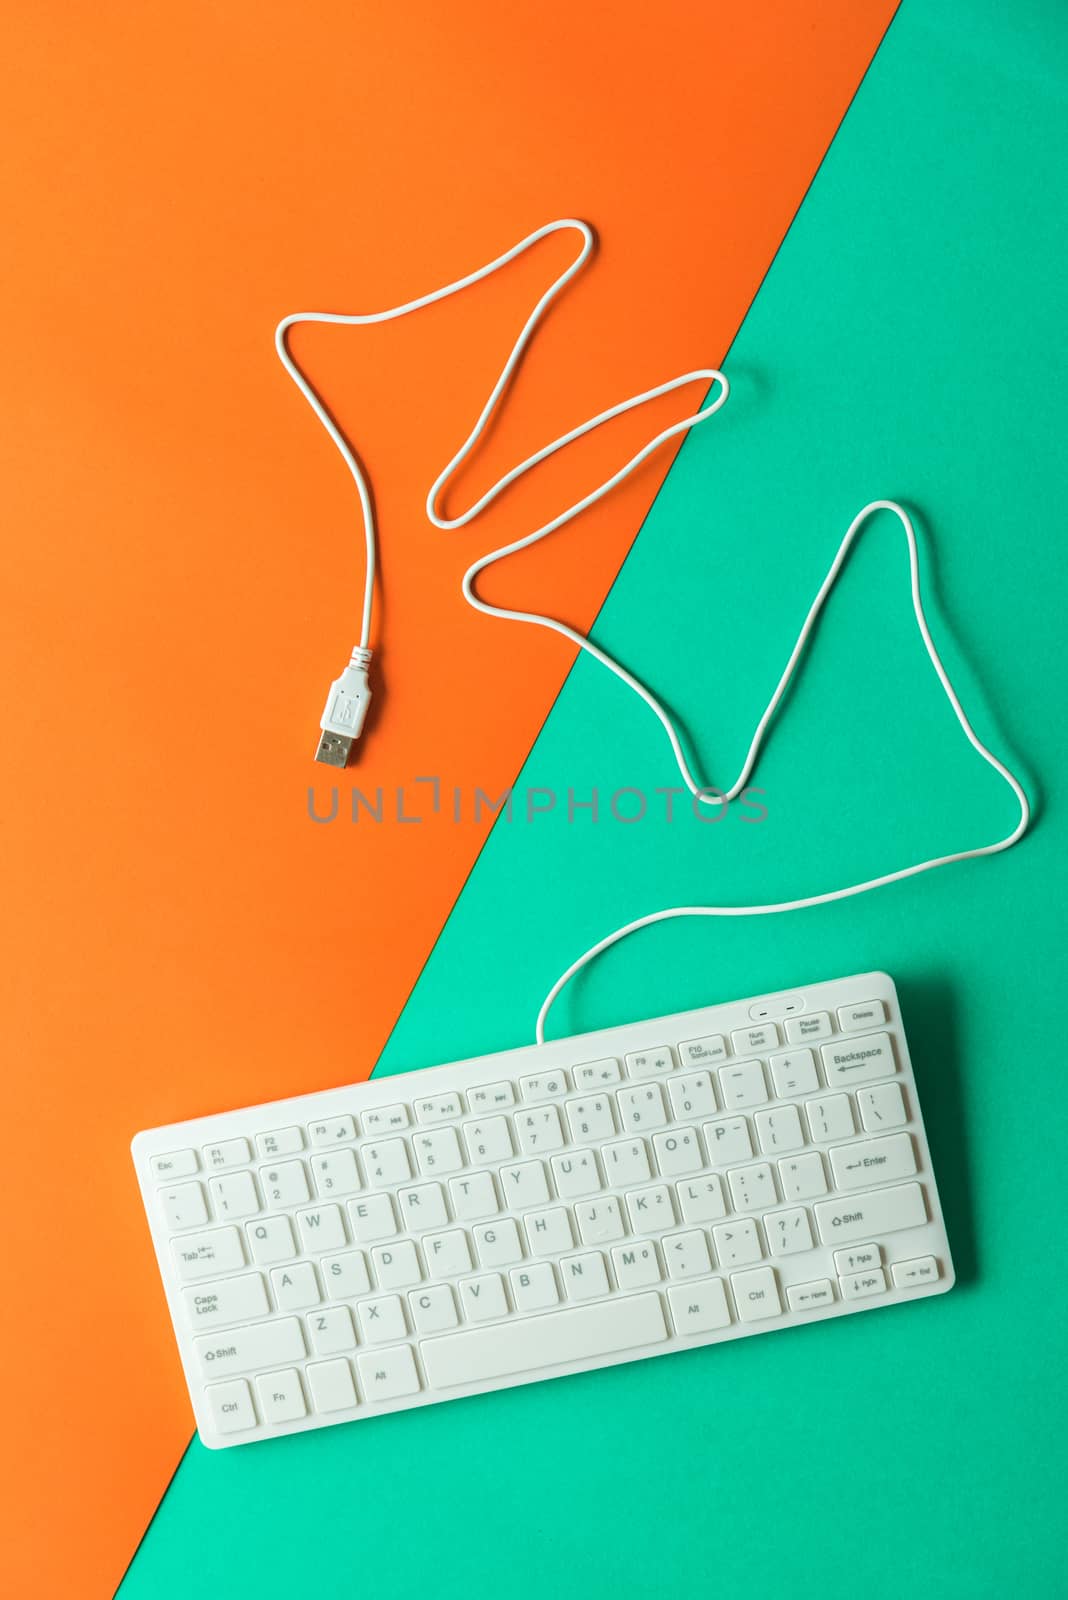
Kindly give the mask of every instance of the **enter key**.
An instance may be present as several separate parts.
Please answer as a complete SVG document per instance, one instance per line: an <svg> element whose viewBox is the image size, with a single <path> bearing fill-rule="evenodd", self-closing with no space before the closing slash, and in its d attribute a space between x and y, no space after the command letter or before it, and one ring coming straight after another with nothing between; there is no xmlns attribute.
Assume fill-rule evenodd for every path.
<svg viewBox="0 0 1068 1600"><path fill-rule="evenodd" d="M917 1171L912 1138L907 1132L834 1147L829 1151L836 1187L843 1190L857 1189L910 1176Z"/></svg>

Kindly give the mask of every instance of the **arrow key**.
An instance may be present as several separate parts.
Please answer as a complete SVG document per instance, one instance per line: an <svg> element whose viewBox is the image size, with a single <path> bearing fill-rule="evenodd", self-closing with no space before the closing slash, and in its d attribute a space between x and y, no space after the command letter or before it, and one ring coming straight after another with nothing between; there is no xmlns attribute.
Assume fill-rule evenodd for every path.
<svg viewBox="0 0 1068 1600"><path fill-rule="evenodd" d="M832 1284L829 1279L820 1279L805 1284L788 1286L787 1297L790 1309L794 1311L807 1311L833 1304L835 1296Z"/></svg>

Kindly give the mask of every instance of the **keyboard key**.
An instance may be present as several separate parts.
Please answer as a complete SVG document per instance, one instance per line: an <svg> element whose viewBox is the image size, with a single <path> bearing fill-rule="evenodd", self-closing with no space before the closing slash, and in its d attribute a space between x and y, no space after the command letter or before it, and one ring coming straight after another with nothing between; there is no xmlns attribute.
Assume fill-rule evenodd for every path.
<svg viewBox="0 0 1068 1600"><path fill-rule="evenodd" d="M150 1158L149 1167L153 1177L159 1182L171 1183L178 1179L195 1175L200 1167L196 1151L192 1149L184 1149L170 1152Z"/></svg>
<svg viewBox="0 0 1068 1600"><path fill-rule="evenodd" d="M647 1132L663 1127L668 1119L665 1110L662 1089L656 1082L617 1090L616 1097L622 1128L629 1132Z"/></svg>
<svg viewBox="0 0 1068 1600"><path fill-rule="evenodd" d="M555 1184L560 1198L567 1200L583 1197L600 1191L603 1186L595 1155L591 1150L577 1150L567 1154L552 1156L551 1165Z"/></svg>
<svg viewBox="0 0 1068 1600"><path fill-rule="evenodd" d="M676 1184L676 1192L683 1221L691 1222L714 1222L726 1215L727 1209L720 1177L714 1174L708 1174Z"/></svg>
<svg viewBox="0 0 1068 1600"><path fill-rule="evenodd" d="M850 1144L831 1148L828 1152L836 1185L840 1189L852 1189L911 1176L917 1169L911 1136L906 1132L878 1138L856 1141Z"/></svg>
<svg viewBox="0 0 1068 1600"><path fill-rule="evenodd" d="M546 1105L537 1109L516 1113L515 1124L521 1150L524 1154L547 1153L560 1149L565 1143L558 1110L555 1105Z"/></svg>
<svg viewBox="0 0 1068 1600"><path fill-rule="evenodd" d="M534 1103L556 1098L568 1092L569 1085L566 1072L559 1070L552 1070L545 1072L520 1078L520 1089L524 1102Z"/></svg>
<svg viewBox="0 0 1068 1600"><path fill-rule="evenodd" d="M319 1195L326 1198L332 1195L342 1196L359 1191L361 1182L354 1152L346 1148L315 1156L310 1163L313 1178Z"/></svg>
<svg viewBox="0 0 1068 1600"><path fill-rule="evenodd" d="M844 1277L839 1280L841 1292L845 1300L857 1300L884 1293L887 1287L885 1273L882 1267L868 1268L865 1272Z"/></svg>
<svg viewBox="0 0 1068 1600"><path fill-rule="evenodd" d="M516 1222L508 1217L491 1223L477 1225L473 1230L473 1238L480 1265L487 1267L508 1265L523 1259L524 1254Z"/></svg>
<svg viewBox="0 0 1068 1600"><path fill-rule="evenodd" d="M713 1236L719 1265L726 1268L745 1265L762 1260L764 1253L762 1242L755 1222L751 1219L741 1219L712 1228Z"/></svg>
<svg viewBox="0 0 1068 1600"><path fill-rule="evenodd" d="M778 1198L771 1167L769 1163L760 1163L747 1167L730 1170L727 1176L735 1210L753 1210L776 1202Z"/></svg>
<svg viewBox="0 0 1068 1600"><path fill-rule="evenodd" d="M195 1339L193 1345L204 1376L211 1380L247 1371L288 1364L303 1359L306 1352L301 1324L296 1318L290 1317L274 1321L257 1323L249 1326Z"/></svg>
<svg viewBox="0 0 1068 1600"><path fill-rule="evenodd" d="M303 1162L294 1160L260 1169L260 1178L267 1204L271 1207L280 1209L301 1204L312 1198Z"/></svg>
<svg viewBox="0 0 1068 1600"><path fill-rule="evenodd" d="M616 1282L620 1290L625 1291L648 1287L661 1282L662 1275L655 1245L651 1242L643 1243L616 1246L611 1253Z"/></svg>
<svg viewBox="0 0 1068 1600"><path fill-rule="evenodd" d="M326 1258L322 1262L322 1271L327 1294L334 1300L350 1300L369 1292L371 1285L365 1254L357 1250Z"/></svg>
<svg viewBox="0 0 1068 1600"><path fill-rule="evenodd" d="M849 1138L855 1131L852 1109L848 1096L844 1094L835 1094L816 1100L805 1101L805 1107L811 1138L815 1141Z"/></svg>
<svg viewBox="0 0 1068 1600"><path fill-rule="evenodd" d="M661 1241L668 1273L673 1280L706 1275L711 1269L712 1264L705 1234L698 1229L666 1235Z"/></svg>
<svg viewBox="0 0 1068 1600"><path fill-rule="evenodd" d="M731 1315L722 1279L709 1279L705 1281L668 1289L668 1300L676 1332L683 1337L715 1331L731 1324Z"/></svg>
<svg viewBox="0 0 1068 1600"><path fill-rule="evenodd" d="M503 1167L499 1173L507 1208L521 1211L538 1207L551 1199L543 1165L539 1160Z"/></svg>
<svg viewBox="0 0 1068 1600"><path fill-rule="evenodd" d="M258 1424L246 1380L240 1379L226 1383L209 1385L204 1391L206 1403L216 1430L220 1433L225 1434L248 1431Z"/></svg>
<svg viewBox="0 0 1068 1600"><path fill-rule="evenodd" d="M700 1171L705 1165L704 1156L696 1130L686 1129L676 1132L663 1132L654 1135L652 1142L658 1169L661 1175L669 1178L683 1176Z"/></svg>
<svg viewBox="0 0 1068 1600"><path fill-rule="evenodd" d="M608 1243L624 1237L626 1231L619 1199L614 1195L581 1202L575 1206L575 1215L582 1241L586 1244Z"/></svg>
<svg viewBox="0 0 1068 1600"><path fill-rule="evenodd" d="M277 1424L296 1420L308 1414L298 1370L291 1368L257 1377L256 1386L260 1408L266 1423Z"/></svg>
<svg viewBox="0 0 1068 1600"><path fill-rule="evenodd" d="M338 1250L349 1242L338 1205L327 1205L316 1209L297 1213L298 1227L304 1250L309 1253Z"/></svg>
<svg viewBox="0 0 1068 1600"><path fill-rule="evenodd" d="M256 1318L268 1313L270 1309L262 1276L257 1273L215 1282L208 1282L183 1290L189 1324L197 1329L208 1328Z"/></svg>
<svg viewBox="0 0 1068 1600"><path fill-rule="evenodd" d="M517 1102L513 1085L508 1080L472 1088L468 1093L468 1103L472 1112L483 1113L492 1110L502 1110L513 1106Z"/></svg>
<svg viewBox="0 0 1068 1600"><path fill-rule="evenodd" d="M817 1309L833 1303L835 1298L832 1284L829 1279L819 1279L802 1285L792 1285L787 1288L787 1300L791 1310L802 1311Z"/></svg>
<svg viewBox="0 0 1068 1600"><path fill-rule="evenodd" d="M356 1309L362 1340L366 1343L388 1343L407 1337L408 1331L402 1301L398 1295L391 1294L359 1302Z"/></svg>
<svg viewBox="0 0 1068 1600"><path fill-rule="evenodd" d="M245 1256L238 1230L231 1226L191 1235L172 1241L172 1252L180 1277L185 1281L195 1281L237 1269L245 1265Z"/></svg>
<svg viewBox="0 0 1068 1600"><path fill-rule="evenodd" d="M347 1202L347 1208L351 1232L356 1243L366 1244L393 1237L399 1232L391 1196L383 1193Z"/></svg>
<svg viewBox="0 0 1068 1600"><path fill-rule="evenodd" d="M792 1044L802 1044L819 1041L830 1037L833 1031L830 1016L825 1012L815 1012L785 1020L785 1027L788 1042Z"/></svg>
<svg viewBox="0 0 1068 1600"><path fill-rule="evenodd" d="M457 1326L459 1321L452 1290L448 1285L441 1284L425 1287L409 1293L408 1301L416 1332L422 1334L442 1332Z"/></svg>
<svg viewBox="0 0 1068 1600"><path fill-rule="evenodd" d="M797 1107L793 1105L785 1105L768 1111L756 1112L753 1119L761 1149L764 1154L777 1156L802 1148L806 1142Z"/></svg>
<svg viewBox="0 0 1068 1600"><path fill-rule="evenodd" d="M315 1148L323 1148L339 1142L354 1139L357 1131L354 1118L349 1114L320 1120L310 1125L308 1130L311 1143Z"/></svg>
<svg viewBox="0 0 1068 1600"><path fill-rule="evenodd" d="M317 1413L328 1414L356 1407L358 1401L350 1363L344 1358L330 1361L313 1363L306 1370L313 1407Z"/></svg>
<svg viewBox="0 0 1068 1600"><path fill-rule="evenodd" d="M513 1268L509 1275L513 1299L517 1312L528 1313L550 1308L559 1303L559 1291L553 1267L548 1262L535 1262L519 1268Z"/></svg>
<svg viewBox="0 0 1068 1600"><path fill-rule="evenodd" d="M421 1386L411 1350L407 1345L398 1348L376 1353L358 1355L356 1359L360 1385L367 1403L383 1402L418 1392Z"/></svg>
<svg viewBox="0 0 1068 1600"><path fill-rule="evenodd" d="M527 1214L522 1220L529 1250L534 1255L552 1255L573 1248L575 1241L573 1235L569 1213L566 1207L556 1207L546 1210Z"/></svg>
<svg viewBox="0 0 1068 1600"><path fill-rule="evenodd" d="M461 1280L458 1285L463 1313L467 1320L473 1322L487 1321L505 1317L509 1310L501 1276L495 1272L472 1278Z"/></svg>
<svg viewBox="0 0 1068 1600"><path fill-rule="evenodd" d="M871 1132L883 1132L906 1124L908 1117L900 1085L895 1080L857 1090L856 1098L864 1130Z"/></svg>
<svg viewBox="0 0 1068 1600"><path fill-rule="evenodd" d="M876 1027L886 1021L886 1009L882 1000L871 1000L839 1008L837 1013L840 1027L843 1032Z"/></svg>
<svg viewBox="0 0 1068 1600"><path fill-rule="evenodd" d="M160 1195L160 1203L168 1228L175 1231L187 1228L200 1226L210 1219L201 1183L191 1182L163 1190Z"/></svg>
<svg viewBox="0 0 1068 1600"><path fill-rule="evenodd" d="M258 1154L263 1158L269 1159L292 1154L299 1154L304 1148L303 1130L297 1126L290 1126L255 1135Z"/></svg>
<svg viewBox="0 0 1068 1600"><path fill-rule="evenodd" d="M775 1270L765 1267L748 1272L731 1274L731 1286L740 1321L750 1323L756 1322L780 1315L782 1310Z"/></svg>
<svg viewBox="0 0 1068 1600"><path fill-rule="evenodd" d="M247 1138L235 1138L204 1147L203 1154L205 1166L210 1170L217 1170L246 1164L250 1159L250 1151Z"/></svg>
<svg viewBox="0 0 1068 1600"><path fill-rule="evenodd" d="M688 1073L670 1080L667 1087L674 1117L678 1120L713 1114L719 1109L711 1072L703 1071L695 1073Z"/></svg>
<svg viewBox="0 0 1068 1600"><path fill-rule="evenodd" d="M430 1125L453 1121L459 1118L463 1112L462 1096L457 1092L452 1092L426 1097L416 1102L416 1116L421 1125Z"/></svg>
<svg viewBox="0 0 1068 1600"><path fill-rule="evenodd" d="M702 1124L710 1162L720 1166L744 1160L754 1155L748 1124L744 1117L739 1116Z"/></svg>
<svg viewBox="0 0 1068 1600"><path fill-rule="evenodd" d="M818 1152L807 1152L788 1159L780 1160L778 1164L779 1175L784 1199L790 1201L813 1199L825 1195L829 1190L822 1158Z"/></svg>
<svg viewBox="0 0 1068 1600"><path fill-rule="evenodd" d="M580 1142L614 1136L616 1128L611 1099L606 1095L598 1095L577 1100L568 1101L565 1108L572 1139Z"/></svg>
<svg viewBox="0 0 1068 1600"><path fill-rule="evenodd" d="M649 1158L643 1139L621 1141L601 1147L601 1154L609 1185L616 1187L643 1181L651 1176Z"/></svg>
<svg viewBox="0 0 1068 1600"><path fill-rule="evenodd" d="M361 1125L365 1137L381 1138L388 1134L400 1132L409 1126L410 1118L407 1106L400 1104L382 1107L370 1108L361 1114Z"/></svg>
<svg viewBox="0 0 1068 1600"><path fill-rule="evenodd" d="M720 1096L725 1110L735 1110L765 1104L768 1099L767 1088L761 1063L757 1060L719 1069Z"/></svg>
<svg viewBox="0 0 1068 1600"><path fill-rule="evenodd" d="M493 1176L486 1172L477 1172L466 1176L449 1179L449 1190L456 1221L474 1221L499 1212L500 1206Z"/></svg>
<svg viewBox="0 0 1068 1600"><path fill-rule="evenodd" d="M398 1190L396 1198L403 1226L408 1232L418 1233L425 1230L442 1228L448 1223L449 1218L442 1185L435 1182Z"/></svg>
<svg viewBox="0 0 1068 1600"><path fill-rule="evenodd" d="M261 1208L259 1195L251 1172L243 1171L230 1175L211 1178L209 1182L213 1206L219 1220L242 1219L257 1214Z"/></svg>
<svg viewBox="0 0 1068 1600"><path fill-rule="evenodd" d="M668 1075L674 1069L674 1060L671 1050L665 1046L658 1046L647 1050L626 1054L625 1059L628 1076L632 1079L644 1079Z"/></svg>
<svg viewBox="0 0 1068 1600"><path fill-rule="evenodd" d="M824 1070L829 1088L845 1086L851 1087L891 1076L897 1071L889 1034L881 1033L822 1046L822 1052Z"/></svg>
<svg viewBox="0 0 1068 1600"><path fill-rule="evenodd" d="M581 1065L573 1069L573 1077L576 1089L585 1090L602 1087L609 1084L619 1082L623 1076L618 1060L607 1058L598 1061Z"/></svg>
<svg viewBox="0 0 1068 1600"><path fill-rule="evenodd" d="M797 1094L810 1093L819 1089L820 1085L813 1054L810 1049L800 1049L789 1053L772 1057L769 1064L776 1093L782 1098Z"/></svg>
<svg viewBox="0 0 1068 1600"><path fill-rule="evenodd" d="M806 1251L815 1247L808 1213L804 1208L798 1207L764 1216L763 1223L770 1254L774 1256L786 1256Z"/></svg>
<svg viewBox="0 0 1068 1600"><path fill-rule="evenodd" d="M939 1263L935 1257L927 1256L893 1264L891 1271L895 1287L907 1288L937 1281L940 1275Z"/></svg>
<svg viewBox="0 0 1068 1600"><path fill-rule="evenodd" d="M881 1264L881 1247L875 1243L865 1243L834 1251L835 1272L840 1276L847 1276Z"/></svg>
<svg viewBox="0 0 1068 1600"><path fill-rule="evenodd" d="M443 1389L610 1355L664 1341L669 1336L658 1294L648 1293L552 1313L527 1321L514 1321L498 1328L467 1331L422 1343L420 1348L428 1380L433 1388Z"/></svg>
<svg viewBox="0 0 1068 1600"><path fill-rule="evenodd" d="M308 1262L296 1262L289 1265L273 1269L270 1276L278 1311L293 1311L302 1310L319 1304L322 1298L314 1265Z"/></svg>
<svg viewBox="0 0 1068 1600"><path fill-rule="evenodd" d="M289 1216L280 1215L245 1224L253 1260L260 1265L270 1265L291 1259L298 1253Z"/></svg>
<svg viewBox="0 0 1068 1600"><path fill-rule="evenodd" d="M631 1191L626 1194L627 1211L632 1231L639 1234L659 1231L664 1228L673 1226L676 1220L672 1200L672 1190L663 1184L636 1191Z"/></svg>
<svg viewBox="0 0 1068 1600"><path fill-rule="evenodd" d="M421 1282L423 1278L422 1266L415 1244L409 1240L401 1240L394 1243L373 1248L371 1254L373 1271L380 1289L406 1288Z"/></svg>
<svg viewBox="0 0 1068 1600"><path fill-rule="evenodd" d="M378 1141L361 1147L360 1153L368 1183L374 1187L386 1187L392 1184L405 1182L413 1175L406 1143L402 1138ZM455 1140L455 1135L450 1128L451 1137Z"/></svg>
<svg viewBox="0 0 1068 1600"><path fill-rule="evenodd" d="M821 1239L826 1244L834 1245L880 1237L893 1231L920 1226L928 1219L923 1188L916 1182L892 1188L838 1197L815 1205L814 1210Z"/></svg>
<svg viewBox="0 0 1068 1600"><path fill-rule="evenodd" d="M452 1229L443 1233L427 1235L421 1242L429 1276L436 1279L455 1277L462 1273L470 1272L474 1266L467 1235L462 1229Z"/></svg>
<svg viewBox="0 0 1068 1600"><path fill-rule="evenodd" d="M734 1051L739 1056L763 1054L777 1047L781 1042L778 1026L773 1022L767 1022L747 1028L733 1031L731 1035Z"/></svg>
<svg viewBox="0 0 1068 1600"><path fill-rule="evenodd" d="M705 1065L717 1065L727 1059L728 1051L724 1037L720 1035L710 1035L704 1037L687 1041L679 1045L679 1055L684 1066Z"/></svg>
<svg viewBox="0 0 1068 1600"><path fill-rule="evenodd" d="M494 1163L511 1159L514 1151L508 1119L504 1116L493 1116L478 1121L464 1123L462 1129L469 1160L472 1164Z"/></svg>
<svg viewBox="0 0 1068 1600"><path fill-rule="evenodd" d="M604 1256L597 1251L562 1258L559 1264L566 1297L570 1301L582 1301L598 1298L609 1293L609 1285Z"/></svg>

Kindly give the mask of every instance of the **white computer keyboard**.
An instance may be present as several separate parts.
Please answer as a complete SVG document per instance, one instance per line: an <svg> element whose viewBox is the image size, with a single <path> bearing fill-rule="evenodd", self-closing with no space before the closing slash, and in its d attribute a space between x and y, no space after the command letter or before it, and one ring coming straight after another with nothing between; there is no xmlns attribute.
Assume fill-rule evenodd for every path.
<svg viewBox="0 0 1068 1600"><path fill-rule="evenodd" d="M951 1260L894 985L887 975L868 973L141 1132L133 1141L134 1159L201 1439L212 1448L228 1446L940 1294L954 1283Z"/></svg>

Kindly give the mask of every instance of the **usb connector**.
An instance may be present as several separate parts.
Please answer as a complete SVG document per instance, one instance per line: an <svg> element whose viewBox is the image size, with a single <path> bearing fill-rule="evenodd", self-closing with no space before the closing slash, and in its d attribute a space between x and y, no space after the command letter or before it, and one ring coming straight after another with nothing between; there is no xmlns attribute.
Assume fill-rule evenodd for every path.
<svg viewBox="0 0 1068 1600"><path fill-rule="evenodd" d="M361 734L371 697L367 671L372 654L369 649L358 646L352 652L351 661L339 678L332 683L320 723L322 732L315 758L319 762L338 768L346 768L354 745Z"/></svg>

